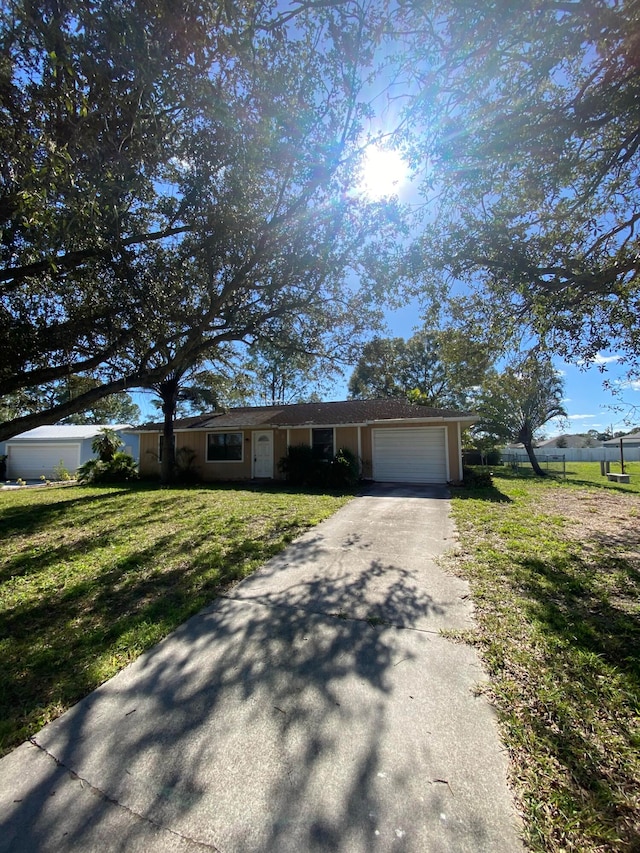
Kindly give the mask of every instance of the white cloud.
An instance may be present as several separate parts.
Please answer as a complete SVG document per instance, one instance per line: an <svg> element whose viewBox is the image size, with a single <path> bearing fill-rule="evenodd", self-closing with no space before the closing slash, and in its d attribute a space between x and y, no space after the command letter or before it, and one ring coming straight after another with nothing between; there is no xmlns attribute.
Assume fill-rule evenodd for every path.
<svg viewBox="0 0 640 853"><path fill-rule="evenodd" d="M621 380L615 383L617 387L621 388L628 389L635 391L640 391L640 380Z"/></svg>
<svg viewBox="0 0 640 853"><path fill-rule="evenodd" d="M616 362L622 362L622 356L618 354L607 356L599 354L590 359L581 359L577 360L577 364L582 365L588 365L592 364L603 365Z"/></svg>
<svg viewBox="0 0 640 853"><path fill-rule="evenodd" d="M574 415L569 415L568 418L570 420L574 420L591 419L596 417L596 415L592 414L576 414Z"/></svg>
<svg viewBox="0 0 640 853"><path fill-rule="evenodd" d="M597 354L592 360L593 363L602 365L603 364L611 363L619 361L622 357L619 355L604 356Z"/></svg>

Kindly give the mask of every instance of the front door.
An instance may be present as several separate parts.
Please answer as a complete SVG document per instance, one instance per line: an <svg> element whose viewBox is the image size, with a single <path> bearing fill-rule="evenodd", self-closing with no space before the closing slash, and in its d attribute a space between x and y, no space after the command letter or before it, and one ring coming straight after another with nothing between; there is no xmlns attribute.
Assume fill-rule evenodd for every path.
<svg viewBox="0 0 640 853"><path fill-rule="evenodd" d="M273 443L273 431L255 431L253 434L253 478L273 478L274 474Z"/></svg>

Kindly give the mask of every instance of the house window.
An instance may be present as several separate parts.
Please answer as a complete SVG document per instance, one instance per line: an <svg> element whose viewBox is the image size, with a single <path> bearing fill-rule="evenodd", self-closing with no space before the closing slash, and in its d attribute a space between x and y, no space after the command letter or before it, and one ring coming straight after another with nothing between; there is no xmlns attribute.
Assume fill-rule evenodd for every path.
<svg viewBox="0 0 640 853"><path fill-rule="evenodd" d="M207 435L207 461L243 461L243 434L240 432L230 432L228 433L211 433Z"/></svg>
<svg viewBox="0 0 640 853"><path fill-rule="evenodd" d="M312 431L312 448L315 456L322 459L331 460L334 455L334 432L333 428L314 428Z"/></svg>
<svg viewBox="0 0 640 853"><path fill-rule="evenodd" d="M162 462L163 455L164 439L164 435L160 433L159 437L158 452L158 462ZM173 438L174 452L176 445L176 437L174 433Z"/></svg>

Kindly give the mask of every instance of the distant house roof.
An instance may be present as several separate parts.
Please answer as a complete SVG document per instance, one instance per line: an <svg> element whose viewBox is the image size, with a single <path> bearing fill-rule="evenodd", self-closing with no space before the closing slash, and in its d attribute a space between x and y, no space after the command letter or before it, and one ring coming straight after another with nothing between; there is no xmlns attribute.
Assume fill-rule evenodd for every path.
<svg viewBox="0 0 640 853"><path fill-rule="evenodd" d="M130 424L117 424L115 425L50 425L38 427L17 435L7 440L9 442L19 441L60 440L81 440L94 438L99 433L101 429L107 428L117 432L133 429Z"/></svg>
<svg viewBox="0 0 640 853"><path fill-rule="evenodd" d="M605 446L619 446L622 439L623 445L632 446L640 446L640 432L618 438L613 438L606 441L604 443Z"/></svg>
<svg viewBox="0 0 640 853"><path fill-rule="evenodd" d="M330 402L292 404L279 406L245 407L231 409L226 412L216 413L176 420L173 430L212 429L268 426L289 427L314 426L359 425L382 421L431 420L437 421L456 420L472 423L476 419L473 414L449 409L440 409L414 405L399 399L390 398L377 400L353 400ZM149 423L135 429L134 432L162 431L163 423Z"/></svg>
<svg viewBox="0 0 640 853"><path fill-rule="evenodd" d="M584 435L578 434L567 434L536 442L536 448L559 448L557 443L560 439L564 439L564 448L573 448L598 447L602 446L602 442Z"/></svg>

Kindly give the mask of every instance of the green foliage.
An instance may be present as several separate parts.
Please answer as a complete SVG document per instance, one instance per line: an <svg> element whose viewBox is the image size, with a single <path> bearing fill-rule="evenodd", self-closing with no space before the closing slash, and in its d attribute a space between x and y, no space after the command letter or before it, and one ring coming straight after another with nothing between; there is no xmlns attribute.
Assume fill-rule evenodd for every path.
<svg viewBox="0 0 640 853"><path fill-rule="evenodd" d="M93 440L91 445L93 452L97 454L100 461L107 463L111 462L118 450L124 443L114 430L105 427L101 429Z"/></svg>
<svg viewBox="0 0 640 853"><path fill-rule="evenodd" d="M620 354L632 373L640 368L639 284L640 262L638 223L640 206L638 104L640 89L638 62L640 7L634 2L611 3L588 0L537 5L488 3L483 0L430 0L401 7L398 60L415 89L407 113L409 145L417 162L427 163L423 188L426 200L423 233L410 257L422 259L424 281L457 281L473 286L479 299L465 303L488 325L521 341L525 327L537 334L554 352L566 358L591 360L603 347Z"/></svg>
<svg viewBox="0 0 640 853"><path fill-rule="evenodd" d="M58 481L67 481L71 479L71 474L64 463L65 462L61 459L53 468L55 479Z"/></svg>
<svg viewBox="0 0 640 853"><path fill-rule="evenodd" d="M61 422L72 424L137 424L140 420L140 410L127 392L115 393L96 401L88 408L72 415ZM74 399L83 393L101 386L99 381L88 377L72 376L54 384L55 391L51 399L53 404L61 404ZM37 405L31 410L38 411Z"/></svg>
<svg viewBox="0 0 640 853"><path fill-rule="evenodd" d="M339 449L333 458L329 460L318 457L310 446L306 445L289 446L287 455L280 460L278 466L288 482L293 485L315 488L350 489L356 485L360 477L360 467L357 457L349 450L345 448Z"/></svg>
<svg viewBox="0 0 640 853"><path fill-rule="evenodd" d="M340 448L337 451L330 467L330 477L332 485L337 488L352 488L356 486L360 478L360 466L358 458L347 448Z"/></svg>
<svg viewBox="0 0 640 853"><path fill-rule="evenodd" d="M277 4L202 4L197 11L187 2L84 4L72 1L35 15L31 4L20 1L0 13L0 51L5 111L0 132L7 179L0 185L0 321L0 397L72 375L90 376L100 384L61 404L46 404L20 421L0 423L0 440L49 419L58 420L84 410L107 394L137 387L148 388L207 363L233 342L271 341L274 326L285 329L299 349L338 357L378 321L377 307L391 288L388 261L399 253L394 237L402 226L403 212L396 203L373 204L351 190L359 179L363 125L369 114L370 76L386 18L385 2L363 11L355 0L284 13Z"/></svg>
<svg viewBox="0 0 640 853"><path fill-rule="evenodd" d="M484 450L476 449L463 450L463 457L465 465L473 466L480 465L496 466L502 463L501 452L493 447L491 449Z"/></svg>
<svg viewBox="0 0 640 853"><path fill-rule="evenodd" d="M128 482L137 479L138 473L135 461L130 455L122 452L115 452L108 461L100 458L89 460L79 467L77 477L80 483L91 484L107 484Z"/></svg>
<svg viewBox="0 0 640 853"><path fill-rule="evenodd" d="M284 474L288 483L297 486L318 486L322 484L326 476L325 470L328 466L327 460L318 459L309 445L292 445L288 447L287 455L280 460L278 464L279 471Z"/></svg>
<svg viewBox="0 0 640 853"><path fill-rule="evenodd" d="M249 382L250 398L256 405L281 405L321 399L322 390L327 387L329 377L337 372L336 366L328 358L322 358L316 353L310 352L303 346L304 342L292 340L287 329L277 325L270 332L271 338L253 344L249 350L249 357L242 367L241 375Z"/></svg>
<svg viewBox="0 0 640 853"><path fill-rule="evenodd" d="M562 403L563 395L563 383L550 361L529 357L521 363L507 368L501 373L494 372L488 375L474 405L479 417L471 432L480 437L488 437L494 440L519 442L524 445L536 473L542 476L542 471L535 458L533 444L537 431L553 418L567 416Z"/></svg>
<svg viewBox="0 0 640 853"><path fill-rule="evenodd" d="M481 381L487 369L492 350L488 342L476 343L451 328L438 331L422 332L405 341L401 338L375 338L363 346L362 353L349 381L349 393L352 398L361 399L392 397L403 397L416 404L438 408L465 408L468 402L470 389Z"/></svg>
<svg viewBox="0 0 640 853"><path fill-rule="evenodd" d="M477 470L471 467L463 467L463 482L465 487L474 489L477 488L489 488L493 487L493 475L489 472L485 470Z"/></svg>

